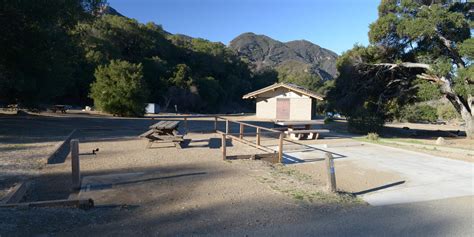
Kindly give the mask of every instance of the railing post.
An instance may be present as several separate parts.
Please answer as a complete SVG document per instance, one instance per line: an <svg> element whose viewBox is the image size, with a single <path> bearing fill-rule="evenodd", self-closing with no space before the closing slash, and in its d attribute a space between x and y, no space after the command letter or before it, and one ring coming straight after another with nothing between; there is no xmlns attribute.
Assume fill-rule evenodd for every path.
<svg viewBox="0 0 474 237"><path fill-rule="evenodd" d="M239 138L242 139L243 139L244 129L244 125L242 124L240 124Z"/></svg>
<svg viewBox="0 0 474 237"><path fill-rule="evenodd" d="M283 132L280 132L279 140L279 144L278 157L279 163L282 163L283 159L282 161L283 157L283 134L284 136Z"/></svg>
<svg viewBox="0 0 474 237"><path fill-rule="evenodd" d="M226 128L225 133L228 134L229 132L229 120L226 120Z"/></svg>
<svg viewBox="0 0 474 237"><path fill-rule="evenodd" d="M333 157L331 153L326 153L325 156L327 172L327 185L328 191L332 192L336 192L336 179L335 174L334 161Z"/></svg>
<svg viewBox="0 0 474 237"><path fill-rule="evenodd" d="M222 152L223 160L226 160L226 134L222 134L222 142L221 140L222 148Z"/></svg>
<svg viewBox="0 0 474 237"><path fill-rule="evenodd" d="M184 122L185 132L187 135L188 131L188 126L187 117L184 117Z"/></svg>
<svg viewBox="0 0 474 237"><path fill-rule="evenodd" d="M79 141L80 140L74 139L70 141L71 160L72 176L72 189L77 190L81 188L81 179L80 170L79 151Z"/></svg>
<svg viewBox="0 0 474 237"><path fill-rule="evenodd" d="M217 132L217 124L218 120L217 116L213 117L215 118L214 125L214 132Z"/></svg>
<svg viewBox="0 0 474 237"><path fill-rule="evenodd" d="M256 132L256 145L260 145L260 129L261 128L257 127Z"/></svg>

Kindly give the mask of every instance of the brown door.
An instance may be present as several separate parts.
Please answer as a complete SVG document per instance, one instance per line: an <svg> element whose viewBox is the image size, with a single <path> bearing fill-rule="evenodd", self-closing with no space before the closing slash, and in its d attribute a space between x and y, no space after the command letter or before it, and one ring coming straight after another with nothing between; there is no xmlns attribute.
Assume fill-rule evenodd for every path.
<svg viewBox="0 0 474 237"><path fill-rule="evenodd" d="M287 99L277 98L276 119L279 120L288 120L290 117L290 99Z"/></svg>

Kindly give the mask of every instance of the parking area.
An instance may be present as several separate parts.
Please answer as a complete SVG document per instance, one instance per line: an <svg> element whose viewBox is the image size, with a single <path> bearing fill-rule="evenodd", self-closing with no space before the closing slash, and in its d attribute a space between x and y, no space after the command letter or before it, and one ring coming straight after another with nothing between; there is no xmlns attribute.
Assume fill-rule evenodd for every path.
<svg viewBox="0 0 474 237"><path fill-rule="evenodd" d="M346 188L359 195L367 202L372 205L385 205L435 200L474 195L474 164L469 162L449 159L427 154L390 147L380 145L356 142L329 146L323 144L315 145L308 145L306 148L285 152L285 162L290 165L301 166L317 166L310 163L321 163L325 153L330 152L334 154L336 167L336 177L343 182L348 179L361 180L357 183L372 182L372 186L367 185L358 189L353 187ZM382 172L386 175L373 175ZM375 181L371 179L380 179Z"/></svg>

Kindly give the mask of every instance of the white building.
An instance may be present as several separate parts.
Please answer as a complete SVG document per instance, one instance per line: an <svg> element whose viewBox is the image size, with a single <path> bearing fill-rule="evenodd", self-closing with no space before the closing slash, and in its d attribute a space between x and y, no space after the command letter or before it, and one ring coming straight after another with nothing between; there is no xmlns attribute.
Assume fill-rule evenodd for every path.
<svg viewBox="0 0 474 237"><path fill-rule="evenodd" d="M275 83L275 84L247 94L243 96L243 99L256 99L256 116L260 118L276 120L312 120L313 106L314 100L323 100L322 96L297 85L285 83Z"/></svg>

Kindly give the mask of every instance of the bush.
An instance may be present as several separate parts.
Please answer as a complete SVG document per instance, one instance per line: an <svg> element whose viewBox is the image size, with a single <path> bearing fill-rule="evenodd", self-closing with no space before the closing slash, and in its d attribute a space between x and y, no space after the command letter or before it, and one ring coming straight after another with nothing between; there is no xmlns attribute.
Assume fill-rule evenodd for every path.
<svg viewBox="0 0 474 237"><path fill-rule="evenodd" d="M324 120L324 124L328 124L334 122L334 119L331 117L326 117Z"/></svg>
<svg viewBox="0 0 474 237"><path fill-rule="evenodd" d="M96 81L91 84L91 92L90 96L94 101L95 106L101 110L120 116L143 116L146 105L145 106L147 92L142 79L143 78L142 65L130 63L126 61L116 60L112 60L109 65L98 67L95 72Z"/></svg>
<svg viewBox="0 0 474 237"><path fill-rule="evenodd" d="M367 139L372 141L376 141L380 138L379 137L378 133L368 133L366 137Z"/></svg>
<svg viewBox="0 0 474 237"><path fill-rule="evenodd" d="M412 105L407 107L406 107L402 110L401 115L402 119L412 123L423 122L436 122L436 121L438 117L436 108L433 107L428 105Z"/></svg>
<svg viewBox="0 0 474 237"><path fill-rule="evenodd" d="M375 115L367 115L365 116L361 115L357 115L359 116L354 116L348 117L347 122L348 120L348 130L355 133L366 134L372 132L378 132L383 126L385 122L385 119Z"/></svg>
<svg viewBox="0 0 474 237"><path fill-rule="evenodd" d="M444 120L447 121L455 120L455 119L459 118L459 115L455 109L452 104L446 104L443 104L437 107L437 114L439 118Z"/></svg>

